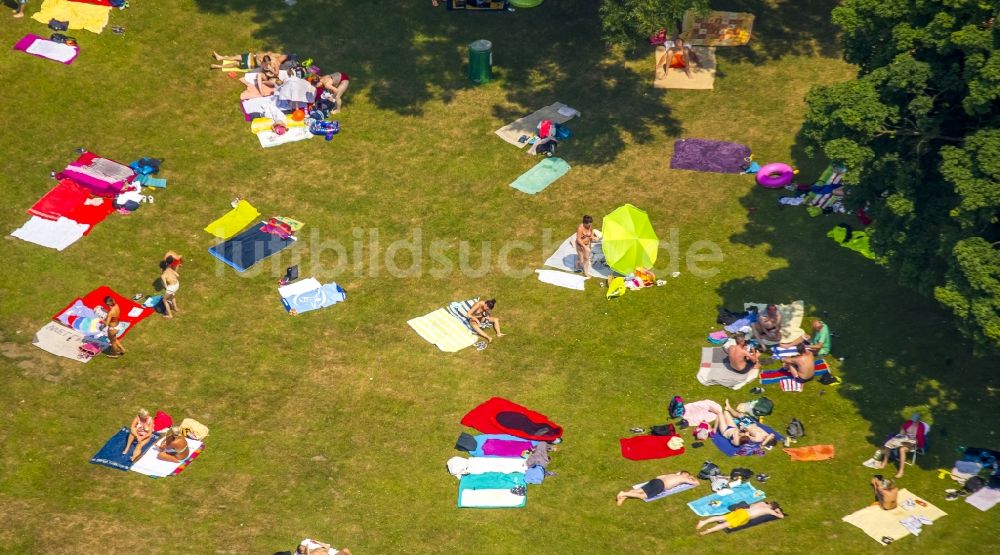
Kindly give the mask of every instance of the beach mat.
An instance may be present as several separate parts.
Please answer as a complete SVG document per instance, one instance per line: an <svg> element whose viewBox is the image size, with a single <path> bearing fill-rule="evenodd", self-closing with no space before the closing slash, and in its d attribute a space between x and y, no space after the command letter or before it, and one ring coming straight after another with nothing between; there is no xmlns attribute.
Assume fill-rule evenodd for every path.
<svg viewBox="0 0 1000 555"><path fill-rule="evenodd" d="M214 221L204 228L205 231L221 239L228 239L237 233L260 216L260 212L247 201L241 199L236 206L224 215Z"/></svg>
<svg viewBox="0 0 1000 555"><path fill-rule="evenodd" d="M655 496L643 498L643 501L648 502L654 501L685 491L692 489L697 486L691 484L683 483L666 490ZM633 489L639 489L649 482L644 482L639 484L633 485Z"/></svg>
<svg viewBox="0 0 1000 555"><path fill-rule="evenodd" d="M570 165L562 159L557 157L553 157L544 159L516 179L510 186L527 194L535 194L542 191L570 170Z"/></svg>
<svg viewBox="0 0 1000 555"><path fill-rule="evenodd" d="M442 352L456 352L472 345L477 341L477 337L468 327L453 316L443 307L424 316L411 319L407 323L413 330L425 340L437 346Z"/></svg>
<svg viewBox="0 0 1000 555"><path fill-rule="evenodd" d="M79 54L79 47L56 42L33 34L28 34L23 37L14 45L13 49L34 56L68 65L74 62Z"/></svg>
<svg viewBox="0 0 1000 555"><path fill-rule="evenodd" d="M624 458L631 460L641 460L660 459L683 454L685 450L684 446L675 450L670 448L668 445L669 440L677 436L666 436L640 435L627 438L622 438L619 440L621 453Z"/></svg>
<svg viewBox="0 0 1000 555"><path fill-rule="evenodd" d="M699 139L679 139L674 142L674 150L669 168L696 171L739 174L743 172L743 166L751 153L751 149L744 145L737 143Z"/></svg>
<svg viewBox="0 0 1000 555"><path fill-rule="evenodd" d="M749 483L744 482L732 488L732 493L725 495L714 493L691 502L687 504L691 510L700 517L720 516L730 512L729 507L742 502L752 504L761 501L766 498L766 494Z"/></svg>
<svg viewBox="0 0 1000 555"><path fill-rule="evenodd" d="M544 262L544 266L558 269L570 272L574 272L576 264L578 258L575 247L575 240L576 234L574 233L564 241L560 243L556 251ZM592 243L592 252L591 257L592 261L591 276L607 279L615 272L606 264L603 252L601 242Z"/></svg>
<svg viewBox="0 0 1000 555"><path fill-rule="evenodd" d="M567 122L580 113L562 103L556 102L527 116L521 118L498 129L495 133L505 141L519 148L527 146L528 142L518 142L519 138L523 136L531 137L535 135L540 122L547 119L559 124ZM564 109L561 114L559 109Z"/></svg>
<svg viewBox="0 0 1000 555"><path fill-rule="evenodd" d="M696 376L699 382L707 386L718 385L732 389L738 390L747 384L758 378L760 371L758 367L744 374L739 374L728 369L723 362L726 358L726 352L720 347L703 347L700 366Z"/></svg>
<svg viewBox="0 0 1000 555"><path fill-rule="evenodd" d="M209 249L210 254L225 263L239 272L243 272L258 262L269 257L295 242L292 238L283 238L261 231L261 226L266 225L262 221L259 225L255 224L250 228L236 236Z"/></svg>
<svg viewBox="0 0 1000 555"><path fill-rule="evenodd" d="M314 278L309 278L306 285L293 289L289 289L290 285L278 289L282 298L282 302L286 310L291 314L299 314L328 307L346 300L346 293L338 283L321 284Z"/></svg>
<svg viewBox="0 0 1000 555"><path fill-rule="evenodd" d="M665 74L661 77L657 76L655 65L666 51L665 47L657 46L654 51L654 74L653 87L659 89L710 90L714 88L714 82L716 74L716 56L714 47L706 47L696 46L691 48L697 56L699 63L695 64L690 78L682 69L668 68Z"/></svg>
<svg viewBox="0 0 1000 555"><path fill-rule="evenodd" d="M144 455L131 466L130 470L142 474L155 478L159 478L176 475L182 472L188 465L199 457L203 451L204 445L202 441L187 438L189 449L189 456L183 461L179 463L175 463L161 460L157 458L159 451L156 449L150 449L146 450Z"/></svg>
<svg viewBox="0 0 1000 555"><path fill-rule="evenodd" d="M526 495L519 495L512 492L511 488L526 487L525 475L521 473L508 473L488 472L483 474L465 475L460 479L458 493L458 508L519 508L526 505Z"/></svg>
<svg viewBox="0 0 1000 555"><path fill-rule="evenodd" d="M90 463L108 467L124 471L130 470L133 465L131 460L131 456L135 448L134 443L129 449L128 453L124 454L122 452L125 448L129 434L129 428L123 426L107 441L91 459ZM143 447L143 454L147 453L148 451L157 440L159 436L153 433L152 439Z"/></svg>
<svg viewBox="0 0 1000 555"><path fill-rule="evenodd" d="M739 456L749 456L763 452L763 448L757 443L744 443L738 447L734 445L720 433L714 433L711 438L713 443L722 453L728 457ZM775 434L776 442L779 443L784 440L783 436L767 425L758 423L758 425L767 432Z"/></svg>
<svg viewBox="0 0 1000 555"><path fill-rule="evenodd" d="M842 520L859 528L878 543L882 544L882 537L890 537L894 542L910 534L909 530L901 524L900 520L912 516L921 516L934 521L948 514L925 500L918 497L906 489L900 489L897 499L898 503L897 508L886 511L875 503L842 518ZM908 500L916 502L919 498L926 506L914 505L913 509L906 509L902 506Z"/></svg>
<svg viewBox="0 0 1000 555"><path fill-rule="evenodd" d="M784 452L790 455L790 460L804 462L821 461L834 458L835 454L835 449L833 445L812 445L812 446L789 448L782 448Z"/></svg>
<svg viewBox="0 0 1000 555"><path fill-rule="evenodd" d="M690 45L709 46L742 46L749 42L755 17L753 13L737 12L712 11L702 17L693 10L687 10L684 15L682 22L682 31L681 35Z"/></svg>
<svg viewBox="0 0 1000 555"><path fill-rule="evenodd" d="M88 362L92 357L80 357L80 347L84 345L84 335L80 332L55 322L47 322L36 334L32 342L33 345L51 354L84 363Z"/></svg>

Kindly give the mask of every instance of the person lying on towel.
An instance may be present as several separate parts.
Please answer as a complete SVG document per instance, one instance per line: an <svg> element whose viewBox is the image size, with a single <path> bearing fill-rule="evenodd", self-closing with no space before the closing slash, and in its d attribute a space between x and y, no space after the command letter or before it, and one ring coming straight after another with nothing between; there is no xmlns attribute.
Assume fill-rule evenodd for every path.
<svg viewBox="0 0 1000 555"><path fill-rule="evenodd" d="M339 549L334 548L329 544L308 539L302 541L295 551L296 555L352 555L351 551L347 548Z"/></svg>
<svg viewBox="0 0 1000 555"><path fill-rule="evenodd" d="M895 484L893 480L884 478L880 475L875 475L871 481L871 485L874 491L876 500L883 510L891 510L897 507L898 488Z"/></svg>
<svg viewBox="0 0 1000 555"><path fill-rule="evenodd" d="M760 345L780 343L781 337L781 331L782 317L775 304L768 304L764 313L759 315L757 321L750 325L754 336Z"/></svg>
<svg viewBox="0 0 1000 555"><path fill-rule="evenodd" d="M668 490L683 484L690 484L696 486L701 483L697 478L686 471L680 471L676 473L658 476L650 480L639 488L631 489L627 491L620 491L616 497L616 502L617 506L622 506L626 499L631 498L640 499L644 500L658 496Z"/></svg>
<svg viewBox="0 0 1000 555"><path fill-rule="evenodd" d="M499 318L490 314L496 303L495 298L483 301L479 301L470 308L466 315L469 319L471 325L477 334L491 342L495 339L487 334L484 329L491 327L494 329L497 338L507 335L501 332Z"/></svg>
<svg viewBox="0 0 1000 555"><path fill-rule="evenodd" d="M273 64L273 67L277 68L288 59L288 55L272 52L265 52L255 53L251 51L236 55L223 56L213 51L213 57L219 63L210 65L210 69L231 70L243 70L247 71Z"/></svg>
<svg viewBox="0 0 1000 555"><path fill-rule="evenodd" d="M748 442L757 443L768 449L774 446L776 442L775 434L766 431L750 418L731 407L727 398L724 410L720 411L711 406L709 410L717 415L715 422L715 432L720 434L736 447Z"/></svg>
<svg viewBox="0 0 1000 555"><path fill-rule="evenodd" d="M154 446L159 451L157 458L164 461L179 463L183 461L190 455L190 451L187 440L178 426L173 426L168 431L165 436L158 441Z"/></svg>
<svg viewBox="0 0 1000 555"><path fill-rule="evenodd" d="M769 502L762 501L751 504L748 508L740 508L721 516L713 516L699 521L695 530L702 530L699 535L705 535L723 530L727 528L732 529L738 528L746 525L752 520L756 518L769 515L781 519L785 516L779 504L774 501ZM705 526L716 522L716 526L703 530L701 529Z"/></svg>
<svg viewBox="0 0 1000 555"><path fill-rule="evenodd" d="M727 357L723 360L723 364L730 370L739 374L744 374L749 372L755 368L759 363L759 353L748 345L745 334L740 333L735 336L734 343L726 351Z"/></svg>
<svg viewBox="0 0 1000 555"><path fill-rule="evenodd" d="M668 49L657 61L656 72L656 79L664 79L670 68L683 70L689 78L693 78L691 71L692 66L700 63L695 53L689 46L684 43L684 40L678 37L674 39L672 47Z"/></svg>
<svg viewBox="0 0 1000 555"><path fill-rule="evenodd" d="M804 344L800 343L796 348L798 353L796 356L786 357L782 358L783 366L793 377L803 381L809 380L814 376L815 370L815 355Z"/></svg>

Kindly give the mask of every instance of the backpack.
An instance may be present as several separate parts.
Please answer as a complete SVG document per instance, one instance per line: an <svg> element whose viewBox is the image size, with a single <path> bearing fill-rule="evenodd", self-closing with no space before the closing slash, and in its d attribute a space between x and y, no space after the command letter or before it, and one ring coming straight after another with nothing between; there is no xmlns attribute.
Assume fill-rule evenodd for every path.
<svg viewBox="0 0 1000 555"><path fill-rule="evenodd" d="M697 477L700 479L705 480L709 479L713 476L717 476L721 475L721 471L718 466L710 461L706 461L698 473Z"/></svg>
<svg viewBox="0 0 1000 555"><path fill-rule="evenodd" d="M554 140L550 140L539 144L535 149L536 154L543 154L547 157L552 157L555 153L556 147L558 142Z"/></svg>
<svg viewBox="0 0 1000 555"><path fill-rule="evenodd" d="M1000 472L993 474L989 479L988 483L988 487L995 489L1000 489Z"/></svg>
<svg viewBox="0 0 1000 555"><path fill-rule="evenodd" d="M672 436L677 435L673 424L669 423L668 424L651 426L650 430L650 434L654 436Z"/></svg>
<svg viewBox="0 0 1000 555"><path fill-rule="evenodd" d="M761 397L754 401L751 411L755 417L766 416L770 415L773 410L773 402L769 399L765 397Z"/></svg>
<svg viewBox="0 0 1000 555"><path fill-rule="evenodd" d="M538 130L537 135L542 139L549 138L554 136L556 132L556 125L550 120L546 119L541 121L538 126Z"/></svg>
<svg viewBox="0 0 1000 555"><path fill-rule="evenodd" d="M684 415L684 405L682 397L678 396L674 396L669 405L668 410L668 414L670 418L682 418Z"/></svg>
<svg viewBox="0 0 1000 555"><path fill-rule="evenodd" d="M570 129L560 124L556 124L555 127L554 138L557 140L564 140L569 139L572 135Z"/></svg>
<svg viewBox="0 0 1000 555"><path fill-rule="evenodd" d="M974 493L980 490L986 486L986 482L982 478L978 476L974 476L966 481L964 488L970 493Z"/></svg>
<svg viewBox="0 0 1000 555"><path fill-rule="evenodd" d="M745 481L754 476L753 471L747 468L740 467L733 469L730 475L730 480L735 480L738 478Z"/></svg>
<svg viewBox="0 0 1000 555"><path fill-rule="evenodd" d="M793 418L788 425L786 429L787 435L792 438L796 439L805 435L804 427L802 423L797 419Z"/></svg>

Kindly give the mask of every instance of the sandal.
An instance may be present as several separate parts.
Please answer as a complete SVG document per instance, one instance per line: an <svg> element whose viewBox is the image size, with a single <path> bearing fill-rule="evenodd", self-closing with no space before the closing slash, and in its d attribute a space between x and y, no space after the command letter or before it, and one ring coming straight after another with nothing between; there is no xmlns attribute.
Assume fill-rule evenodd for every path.
<svg viewBox="0 0 1000 555"><path fill-rule="evenodd" d="M632 427L634 428L630 428L630 432L634 434L643 434L645 433L645 429L641 427Z"/></svg>

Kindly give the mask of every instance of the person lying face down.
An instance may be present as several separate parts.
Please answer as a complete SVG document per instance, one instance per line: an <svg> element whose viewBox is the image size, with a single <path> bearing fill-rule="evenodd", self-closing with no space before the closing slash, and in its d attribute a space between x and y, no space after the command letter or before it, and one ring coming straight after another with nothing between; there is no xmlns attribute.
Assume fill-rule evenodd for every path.
<svg viewBox="0 0 1000 555"><path fill-rule="evenodd" d="M647 499L658 496L665 491L682 484L690 484L696 486L701 482L687 471L680 471L672 474L661 475L648 481L642 487L619 492L616 497L616 502L617 506L622 506L625 501L630 498L639 499Z"/></svg>
<svg viewBox="0 0 1000 555"><path fill-rule="evenodd" d="M778 503L774 501L769 502L762 501L751 504L748 508L740 508L721 516L715 516L699 521L695 530L702 530L699 535L705 535L727 529L733 529L738 528L747 524L752 520L759 517L770 515L780 519L785 517L782 509ZM716 523L716 526L703 530L702 529L705 525Z"/></svg>

